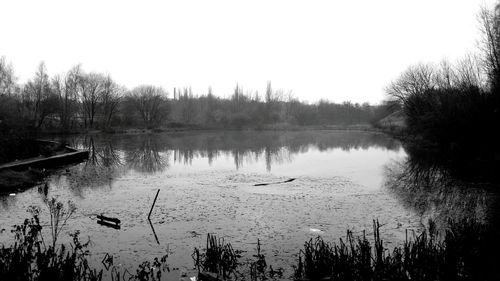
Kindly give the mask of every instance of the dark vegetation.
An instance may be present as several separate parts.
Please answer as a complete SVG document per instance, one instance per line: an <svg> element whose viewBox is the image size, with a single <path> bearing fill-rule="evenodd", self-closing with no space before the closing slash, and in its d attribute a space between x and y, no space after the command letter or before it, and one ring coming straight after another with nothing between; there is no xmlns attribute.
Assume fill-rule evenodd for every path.
<svg viewBox="0 0 500 281"><path fill-rule="evenodd" d="M295 275L296 279L320 280L325 277L329 280L495 280L499 275L492 266L498 260L488 248L489 245L485 238L485 227L472 221L450 222L449 228L444 234L441 240L431 221L429 229L417 235L412 239L407 237L403 246L395 247L392 251L385 246L380 236L380 226L378 221L374 221L373 234L373 242L369 241L365 236L354 238L352 232L347 232L346 240L340 239L339 243L328 243L319 237L306 242L299 256L298 264L295 269Z"/></svg>
<svg viewBox="0 0 500 281"><path fill-rule="evenodd" d="M176 88L170 93L160 87L149 85L142 85L130 90L118 84L108 75L97 73L87 73L78 65L61 75L49 76L43 61L39 66L33 78L23 84L17 84L13 67L2 57L0 61L0 162L10 158L14 155L30 154L30 147L26 147L27 152L21 150L25 147L16 144L30 141L42 133L74 133L98 131L111 132L125 132L135 129L153 131L199 129L281 129L300 128L304 126L333 126L342 127L362 124L366 126L387 114L388 107L346 102L339 104L324 100L311 104L300 101L289 92L273 89L269 81L264 94L245 90L237 84L233 93L219 93L220 96L229 94L229 98L222 98L212 93L210 87L206 93L195 94L189 87Z"/></svg>
<svg viewBox="0 0 500 281"><path fill-rule="evenodd" d="M195 248L192 256L201 280L274 280L282 278L300 280L497 280L498 274L496 266L500 260L496 246L492 247L498 237L492 233L488 227L471 219L463 219L459 221L449 221L446 230L440 233L433 222L429 221L428 228L420 233L408 232L405 244L390 249L384 243L380 233L381 225L374 220L372 239L364 231L362 236L356 238L349 229L345 239L340 239L338 243L330 243L318 237L305 242L303 249L298 252L297 264L293 265L293 272L286 272L281 268L276 269L267 263L266 258L261 249L261 242L257 240L256 251L248 261L241 261L243 251L235 250L231 244L213 235L207 235L206 249ZM82 244L79 231L71 234L72 244L66 245L57 242L62 231L76 210L71 202L65 205L54 199L44 199L50 216L50 225L42 225L40 217L42 210L37 207L29 207L31 217L12 229L16 241L10 246L3 245L0 249L0 280L103 280L107 274L113 280L161 280L162 272L171 271L167 263L168 254L151 262L145 262L139 265L135 273L113 266L113 256L106 255L101 263L105 268L101 268L91 258L88 248L90 240ZM49 230L41 231L47 226Z"/></svg>
<svg viewBox="0 0 500 281"><path fill-rule="evenodd" d="M2 150L2 154L0 157L0 164L7 162L22 160L27 158L48 157L63 153L70 152L63 143L58 143L47 141L36 140L30 136L18 136L14 139L8 136L3 139L4 143L0 144L6 148ZM8 142L4 139L10 139L11 142Z"/></svg>
<svg viewBox="0 0 500 281"><path fill-rule="evenodd" d="M407 233L407 238L403 245L390 249L385 245L380 235L380 224L374 220L373 233L373 239L368 239L364 231L362 237L354 237L353 233L348 230L345 240L340 239L338 243L325 242L320 236L305 242L304 247L299 253L297 263L294 267L293 279L298 280L497 280L498 275L493 266L499 259L489 245L494 237L486 235L486 227L471 220L462 220L457 222L450 221L447 230L442 234L438 233L431 220L428 230L418 233ZM239 262L240 255L232 247L230 243L226 243L212 235L207 235L207 248L202 252L195 247L193 258L202 278L213 280L207 277L236 280L250 278L250 280L269 280L282 277L283 271L274 269L266 264L265 257L260 250L260 245L258 241L256 260L248 264Z"/></svg>
<svg viewBox="0 0 500 281"><path fill-rule="evenodd" d="M31 218L27 219L20 225L15 225L12 231L15 237L13 245L7 247L3 244L0 250L0 280L24 281L61 280L95 281L103 280L103 269L96 269L90 260L90 253L87 249L90 240L84 243L80 242L80 232L71 233L72 243L68 245L57 243L60 233L76 210L70 201L66 206L54 199L46 199L45 203L50 215L50 237L44 237L43 227L40 220L41 209L37 207L29 207ZM153 262L146 261L139 265L135 273L131 273L127 270L123 271L114 266L112 256L106 256L102 262L109 273L111 280L161 280L162 272L169 270L166 261L168 254L159 259L155 258Z"/></svg>
<svg viewBox="0 0 500 281"><path fill-rule="evenodd" d="M15 143L7 143L5 146L3 157L0 157L0 171L0 193L9 192L32 187L38 184L51 173L66 162L58 160L52 160L50 164L40 162L36 164L26 164L25 162L7 163L3 163L8 161L29 160L38 160L44 158L75 151L70 149L63 143L59 143L48 141L35 140L31 138L18 138Z"/></svg>
<svg viewBox="0 0 500 281"><path fill-rule="evenodd" d="M430 152L435 151L440 158L444 155L448 164L465 167L462 171L472 170L476 171L482 169L499 170L500 152L498 145L500 141L500 136L497 131L500 124L500 24L497 5L494 11L483 9L479 16L483 35L481 45L481 52L476 55L470 55L453 65L444 60L439 66L429 64L421 64L409 67L402 75L387 88L387 93L401 108L406 124L402 137L407 146L413 146L417 149L426 149Z"/></svg>
<svg viewBox="0 0 500 281"><path fill-rule="evenodd" d="M39 183L47 176L46 173L41 170L34 169L30 169L26 171L15 171L8 169L10 170L6 170L0 171L0 188L2 188L1 192L6 192L25 188L34 186Z"/></svg>
<svg viewBox="0 0 500 281"><path fill-rule="evenodd" d="M495 12L484 9L480 15L483 33L482 52L477 56L469 56L455 65L445 62L438 66L421 64L411 67L386 89L393 102L380 107L347 103L337 104L321 101L315 104L302 103L280 90L274 91L269 83L263 98L256 93L246 93L237 85L231 98L225 99L214 96L209 88L206 95L194 95L189 88L174 91L171 100L163 89L152 86L140 86L130 91L118 85L109 76L83 72L78 65L64 75L49 78L42 63L33 79L24 85L16 84L12 68L3 58L0 62L0 132L2 136L0 154L5 159L12 157L9 145L31 139L37 132L50 130L66 132L97 129L110 130L117 127L166 128L217 128L221 127L242 128L263 128L270 125L288 124L303 125L334 124L348 125L380 120L389 113L400 110L406 124L400 133L412 161L406 165L401 177L412 177L403 188L455 188L462 184L467 187L480 185L497 186L500 157L498 127L500 123L500 21ZM438 232L432 222L429 229L406 239L403 246L388 249L381 238L379 222L374 222L373 241L364 233L360 238L348 231L345 240L330 244L319 237L306 242L300 251L293 278L300 280L497 280L499 263L498 224L484 225L468 218L450 222L444 232ZM87 243L80 243L78 233L74 233L72 247L55 244L59 234L74 210L55 201L46 201L51 214L51 245L43 238L38 208L30 208L32 218L14 228L16 242L11 246L2 246L0 253L0 280L101 280L103 271L94 269L88 261ZM195 249L193 257L199 272L212 272L217 277L238 279L248 276L253 280L272 278L283 272L268 267L258 241L256 259L248 265L240 262L240 253L223 240L208 234L205 250ZM150 263L143 263L135 273L127 275L131 280L161 279L161 270L153 271ZM115 267L111 274L117 280L123 280L126 273L119 273ZM146 152L153 152L153 162L157 159L150 143L146 143ZM166 261L165 257L152 263L158 268ZM241 274L243 265L248 266L249 275ZM27 154L38 152L27 144Z"/></svg>
<svg viewBox="0 0 500 281"><path fill-rule="evenodd" d="M103 130L113 130L117 128L256 128L279 124L302 125L346 125L367 123L380 114L379 106L346 102L339 104L323 100L313 104L299 101L292 93L273 89L269 81L264 94L254 91L244 91L240 85L236 85L233 93L219 93L215 95L209 87L207 93L193 93L190 87L174 88L170 93L162 88L150 85L142 85L130 90L117 84L111 77L98 73L86 73L79 64L63 74L50 77L43 62L39 66L33 78L24 84L17 84L12 66L3 57L0 61L0 123L2 130L22 126L28 129L61 132L81 131L98 129ZM230 96L222 99L220 95Z"/></svg>
<svg viewBox="0 0 500 281"><path fill-rule="evenodd" d="M230 278L231 276L236 277L236 270L238 266L238 260L241 256L241 252L235 251L230 243L225 243L224 238L218 238L214 235L208 234L205 252L201 253L199 249L195 248L192 256L196 267L200 273L202 271L214 273L224 279Z"/></svg>

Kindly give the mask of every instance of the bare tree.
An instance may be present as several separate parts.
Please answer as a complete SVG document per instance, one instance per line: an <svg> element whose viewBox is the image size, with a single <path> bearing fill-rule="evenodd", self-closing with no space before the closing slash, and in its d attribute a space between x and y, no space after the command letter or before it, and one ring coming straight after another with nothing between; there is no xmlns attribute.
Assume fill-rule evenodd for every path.
<svg viewBox="0 0 500 281"><path fill-rule="evenodd" d="M419 94L424 92L435 87L435 70L432 65L426 64L416 64L418 65L411 66L404 72L401 75L398 79L390 84L386 89L386 91L390 97L402 103L406 101L408 97L415 94Z"/></svg>
<svg viewBox="0 0 500 281"><path fill-rule="evenodd" d="M457 80L457 75L455 71L455 67L447 60L442 60L438 68L435 73L435 81L434 81L437 87L442 88L450 88L454 86Z"/></svg>
<svg viewBox="0 0 500 281"><path fill-rule="evenodd" d="M161 124L165 119L168 113L167 94L161 87L157 87L149 85L144 85L136 87L132 91L131 96L133 103L135 107L142 119L145 125L150 128L155 127Z"/></svg>
<svg viewBox="0 0 500 281"><path fill-rule="evenodd" d="M79 82L78 86L78 90L82 111L84 118L84 123L85 127L93 128L97 113L99 109L99 102L104 89L105 78L103 75L95 73L90 73L88 74L83 74Z"/></svg>
<svg viewBox="0 0 500 281"><path fill-rule="evenodd" d="M494 91L498 91L500 84L500 20L499 18L500 4L497 5L493 11L485 7L482 8L479 17L481 27L482 37L480 47L483 53L483 65L489 77L490 83Z"/></svg>
<svg viewBox="0 0 500 281"><path fill-rule="evenodd" d="M23 104L27 111L28 118L31 122L32 126L37 129L41 127L47 116L57 111L57 98L53 93L50 84L45 64L41 62L33 80L28 81L25 85L23 91Z"/></svg>
<svg viewBox="0 0 500 281"><path fill-rule="evenodd" d="M14 91L15 86L16 82L16 78L14 74L13 68L11 64L7 64L4 56L3 56L1 57L0 58L0 96L4 95L8 95L10 96Z"/></svg>
<svg viewBox="0 0 500 281"><path fill-rule="evenodd" d="M62 130L68 130L73 125L72 122L77 110L78 85L80 82L82 74L81 67L80 65L76 65L65 74L64 77L59 76L55 76L52 80L52 87L54 91L58 97L59 101L59 116Z"/></svg>
<svg viewBox="0 0 500 281"><path fill-rule="evenodd" d="M121 87L115 83L109 75L108 75L103 82L101 97L102 121L104 127L108 127L111 125L111 121L113 117L118 111L121 100L123 95L126 91L124 87Z"/></svg>
<svg viewBox="0 0 500 281"><path fill-rule="evenodd" d="M457 62L455 69L455 86L463 88L468 88L472 87L479 88L483 88L485 83L484 75L478 60L475 56L470 54L465 57Z"/></svg>

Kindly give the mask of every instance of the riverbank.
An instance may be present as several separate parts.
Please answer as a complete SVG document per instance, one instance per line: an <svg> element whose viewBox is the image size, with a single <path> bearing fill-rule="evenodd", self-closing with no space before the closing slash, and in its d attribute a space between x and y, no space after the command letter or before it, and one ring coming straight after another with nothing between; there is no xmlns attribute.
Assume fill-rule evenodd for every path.
<svg viewBox="0 0 500 281"><path fill-rule="evenodd" d="M210 126L188 125L183 125L169 126L154 128L123 128L119 127L104 129L88 129L65 131L44 131L39 134L47 136L60 135L80 135L87 134L91 135L104 134L145 134L160 133L183 132L187 132L192 131L196 132L203 131L318 131L322 130L355 131L380 132L386 132L387 130L375 127L369 124L343 125L312 125L306 126L286 124L275 124L271 125L250 127L226 127Z"/></svg>
<svg viewBox="0 0 500 281"><path fill-rule="evenodd" d="M32 187L40 183L50 172L48 172L55 168L72 163L79 162L88 158L89 153L86 151L78 150L57 142L42 140L36 140L37 145L39 146L38 151L43 151L43 153L35 157L12 161L7 163L0 164L0 192Z"/></svg>

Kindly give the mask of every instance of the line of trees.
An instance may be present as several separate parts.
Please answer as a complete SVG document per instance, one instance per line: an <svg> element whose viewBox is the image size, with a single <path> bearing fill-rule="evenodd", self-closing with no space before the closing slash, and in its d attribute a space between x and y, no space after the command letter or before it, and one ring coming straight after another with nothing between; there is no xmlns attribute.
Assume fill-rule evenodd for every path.
<svg viewBox="0 0 500 281"><path fill-rule="evenodd" d="M32 130L73 131L118 128L153 128L173 126L180 126L214 128L238 128L257 127L272 124L309 125L330 124L334 125L367 123L380 113L377 106L347 102L339 104L323 100L313 104L301 102L289 92L273 89L269 81L264 95L257 92L245 91L240 85L236 85L232 94L227 99L214 95L211 88L204 94L194 94L190 87L174 88L172 97L163 88L150 85L142 85L130 90L116 83L109 75L85 72L80 65L76 65L64 74L49 76L45 64L41 62L33 77L24 84L17 84L13 68L3 56L0 61L0 128L17 128L22 125Z"/></svg>
<svg viewBox="0 0 500 281"><path fill-rule="evenodd" d="M468 56L454 64L444 61L439 64L420 64L411 66L386 88L389 97L400 105L406 122L406 140L419 146L427 146L437 147L439 152L456 158L460 158L469 163L476 163L477 159L485 160L489 163L500 159L498 145L500 138L497 133L500 121L500 3L492 10L483 8L479 16L482 34L482 39L478 53Z"/></svg>

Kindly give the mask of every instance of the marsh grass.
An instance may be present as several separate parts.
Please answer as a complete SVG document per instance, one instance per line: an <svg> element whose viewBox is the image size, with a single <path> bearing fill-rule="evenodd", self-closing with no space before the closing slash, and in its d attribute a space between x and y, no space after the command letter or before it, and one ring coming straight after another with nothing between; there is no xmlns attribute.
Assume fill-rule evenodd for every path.
<svg viewBox="0 0 500 281"><path fill-rule="evenodd" d="M231 276L236 276L239 263L239 259L241 256L241 251L235 251L230 243L226 243L223 238L217 238L215 235L207 234L206 247L204 252L200 252L199 248L195 248L192 255L195 265L199 272L203 271L217 274L217 277L220 277L225 280Z"/></svg>
<svg viewBox="0 0 500 281"><path fill-rule="evenodd" d="M39 217L40 212L38 208L31 207L29 210L32 216L30 219L26 219L21 225L16 225L12 231L15 237L15 243L7 248L4 244L0 250L0 280L82 280L86 281L101 280L102 276L102 270L98 271L90 267L87 258L89 253L86 249L89 242L81 244L78 231L71 235L73 240L69 247L65 245L55 246L55 241L52 245L46 246L42 233L42 228Z"/></svg>
<svg viewBox="0 0 500 281"><path fill-rule="evenodd" d="M336 243L330 243L318 237L305 242L304 247L299 253L292 278L296 280L498 280L499 249L497 232L472 220L463 220L454 222L450 221L447 230L442 233L438 233L436 226L430 221L429 228L418 234L409 232L403 245L390 249L385 245L380 233L381 227L378 221L373 221L373 238L368 238L366 232L356 238L349 229L345 238ZM31 217L13 228L14 244L8 247L4 245L0 248L0 280L40 281L55 280L99 281L103 279L104 271L90 264L88 247L90 240L85 243L80 242L78 231L71 234L72 242L68 245L55 243L58 237L52 237L52 243L47 243L42 234L42 226L39 218L41 209L34 207L29 207ZM256 251L249 262L240 262L242 251L235 250L229 242L208 233L205 249L199 251L196 247L192 256L199 272L211 272L216 280L256 280L283 279L283 269L275 270L269 265L261 248L261 243L258 239ZM113 265L113 257L108 255L102 260L113 281L130 280L161 280L163 271L170 271L167 261L168 255L141 263L133 273ZM51 235L58 235L62 228L74 213L74 206L61 204L55 200L50 200L52 216Z"/></svg>
<svg viewBox="0 0 500 281"><path fill-rule="evenodd" d="M201 250L196 247L192 255L194 262L199 274L200 280L214 278L218 280L249 280L253 281L262 280L274 280L283 278L284 269L280 268L275 269L267 263L265 256L261 250L261 243L258 238L256 245L256 252L250 260L240 261L243 251L239 250L234 250L231 244L225 242L223 238L218 238L214 235L208 233L206 248ZM205 273L211 273L210 277Z"/></svg>
<svg viewBox="0 0 500 281"><path fill-rule="evenodd" d="M485 240L484 227L471 221L451 222L449 228L441 239L432 223L429 229L411 238L407 238L403 246L393 248L392 251L386 247L380 236L380 224L374 220L373 231L373 242L367 239L365 233L360 237L353 237L352 232L348 231L345 239L340 239L338 243L327 243L320 237L307 241L300 252L297 264L294 268L294 280L301 280L495 280L496 270L491 267L491 257L487 249L489 242Z"/></svg>
<svg viewBox="0 0 500 281"><path fill-rule="evenodd" d="M32 218L26 219L19 225L15 225L12 231L14 235L14 244L9 246L2 245L0 249L0 280L27 281L61 281L65 280L74 281L99 281L103 279L104 271L91 265L89 247L90 239L83 244L80 240L80 232L76 231L70 235L72 239L71 244L56 244L62 230L77 208L70 202L66 205L53 198L45 202L49 210L51 220L50 225L51 243L47 243L43 235L40 220L41 208L32 206L27 209ZM159 259L155 258L152 262L146 261L140 264L134 273L119 269L113 265L113 257L107 254L102 261L108 271L110 268L110 277L112 281L131 280L145 281L150 280L161 280L162 272L170 270L167 263L168 254Z"/></svg>
<svg viewBox="0 0 500 281"><path fill-rule="evenodd" d="M257 242L256 254L252 256L256 259L250 262L250 280L255 281L260 280L279 279L283 277L283 269L281 268L274 269L272 266L267 264L265 256L261 251L261 246L260 239L258 239Z"/></svg>

